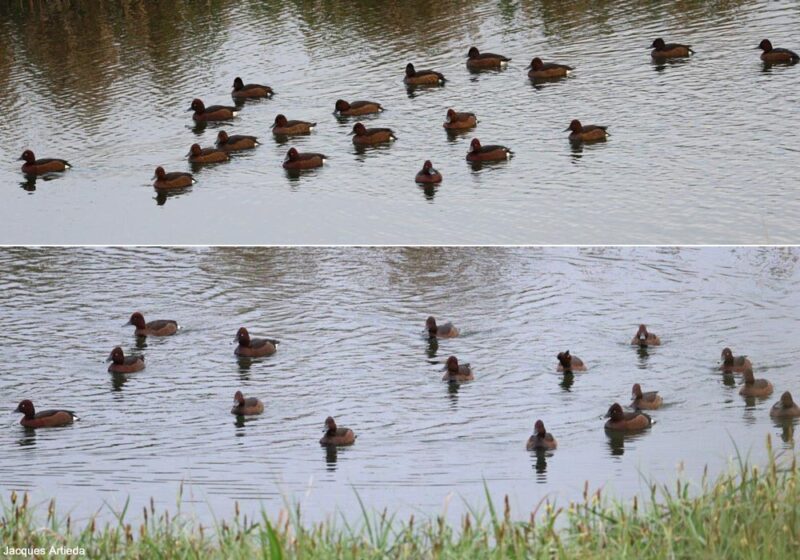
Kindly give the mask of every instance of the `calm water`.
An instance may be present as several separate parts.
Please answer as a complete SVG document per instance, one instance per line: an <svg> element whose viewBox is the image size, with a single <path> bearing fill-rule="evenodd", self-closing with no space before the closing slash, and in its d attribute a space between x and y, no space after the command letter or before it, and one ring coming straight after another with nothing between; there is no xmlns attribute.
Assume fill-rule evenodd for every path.
<svg viewBox="0 0 800 560"><path fill-rule="evenodd" d="M797 131L799 110L800 67L764 69L754 48L762 38L799 50L800 3L751 1L657 3L640 1L407 1L401 9L392 3L312 2L288 1L124 2L49 2L11 0L0 5L0 189L0 241L11 243L409 244L600 243L797 243L800 212ZM256 151L201 171L192 191L160 201L149 183L155 166L188 171L184 156L193 142L210 146L219 130L258 135L264 144ZM195 131L186 109L193 97L229 105L231 84L236 75L275 87L275 99L248 104L233 123ZM378 100L388 111L368 124L393 127L399 139L392 147L356 153L348 135L353 122L339 122L331 115L336 98ZM449 139L441 127L447 107L476 112L481 121L475 133L483 142L508 144L518 154L511 162L473 171L464 160L471 134ZM16 158L28 146L40 157L68 158L76 168L54 181L24 182ZM574 78L537 89L527 80L524 68L534 55L576 66ZM563 131L572 118L610 126L610 142L573 152ZM288 178L280 165L289 146L328 154L329 166L298 179ZM691 61L661 67L651 64L648 47L656 36L692 44L698 53ZM408 61L443 71L450 80L446 87L409 94L401 82ZM473 75L463 65L471 44L514 58L507 72ZM316 133L288 144L274 141L269 128L278 113L319 123ZM431 159L446 177L440 188L427 193L412 182L424 159Z"/></svg>
<svg viewBox="0 0 800 560"><path fill-rule="evenodd" d="M514 510L523 518L545 496L563 501L580 497L584 481L624 497L643 490L642 475L669 482L683 460L686 477L697 480L707 464L712 474L726 468L736 446L757 461L765 459L765 436L770 433L777 448L793 449L795 425L774 425L767 410L778 397L748 403L715 370L723 345L750 355L758 375L772 380L777 393L788 389L800 395L796 366L800 353L793 333L800 331L798 252L793 249L462 249L6 249L0 250L0 309L4 322L0 361L0 389L7 412L0 430L0 495L28 489L38 501L55 497L81 517L110 504L119 508L130 495L134 513L151 497L173 509L180 481L186 482L187 507L203 519L230 513L239 499L245 512L281 509L285 497L300 503L310 520L340 512L357 518L356 489L369 507L407 513L439 514L449 498L449 516L464 512L463 501L482 506L484 479L496 498L510 493ZM146 341L147 369L124 378L109 376L104 359L115 344L136 352L132 328L120 326L136 308L150 318L177 318L184 327L176 337ZM650 432L620 441L607 438L601 418L612 401L628 402L632 383L660 391L666 403ZM26 396L41 408L56 406L78 410L83 419L71 427L27 433L11 410ZM281 340L277 355L250 363L236 361L231 340L240 325ZM316 443L329 413L358 432L357 444L330 455ZM544 460L525 451L524 443L538 417L560 440L559 450ZM477 380L455 389L440 381L442 364L450 353L473 364ZM456 321L463 335L430 348L422 330L429 313ZM266 413L241 425L228 412L236 389L264 399ZM568 382L555 372L556 353L568 348L591 368ZM643 319L662 337L663 345L644 354L626 344Z"/></svg>

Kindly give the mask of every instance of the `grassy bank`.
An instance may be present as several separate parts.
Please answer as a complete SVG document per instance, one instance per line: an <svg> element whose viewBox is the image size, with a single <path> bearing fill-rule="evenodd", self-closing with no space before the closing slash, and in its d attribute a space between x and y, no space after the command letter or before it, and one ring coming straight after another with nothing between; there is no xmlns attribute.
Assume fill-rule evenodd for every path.
<svg viewBox="0 0 800 560"><path fill-rule="evenodd" d="M27 495L13 496L4 504L0 528L0 556L7 547L54 547L84 548L87 557L144 558L478 558L796 558L800 540L800 473L794 457L784 465L770 451L768 464L760 468L739 461L737 469L712 481L705 479L691 493L689 485L651 486L650 498L623 503L585 489L583 501L561 507L540 503L527 522L513 521L506 499L504 511L497 511L489 498L483 511L466 515L459 526L448 525L442 518L399 520L386 513L366 513L356 525L326 523L305 526L296 510L271 519L266 516L252 520L238 514L209 528L152 507L144 511L142 523L131 525L126 519L130 512L119 512L116 523L98 527L93 521L84 527L76 527L69 518L60 518L52 501L47 512L32 510Z"/></svg>

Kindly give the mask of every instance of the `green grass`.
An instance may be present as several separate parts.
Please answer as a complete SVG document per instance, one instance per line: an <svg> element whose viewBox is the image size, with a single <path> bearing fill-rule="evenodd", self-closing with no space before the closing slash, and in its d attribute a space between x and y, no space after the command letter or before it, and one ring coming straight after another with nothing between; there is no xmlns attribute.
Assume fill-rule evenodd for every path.
<svg viewBox="0 0 800 560"><path fill-rule="evenodd" d="M796 558L800 545L800 470L794 458L776 459L768 440L769 459L764 467L751 466L739 456L736 470L710 481L706 477L690 491L690 484L651 485L648 499L622 502L585 489L582 501L562 507L547 503L537 505L528 522L513 521L507 498L502 512L496 509L488 492L485 511L471 510L457 525L450 525L441 516L418 522L412 517L402 522L386 512L370 512L363 506L358 525L329 523L303 524L298 507L270 518L263 512L258 520L241 516L237 507L232 519L216 522L209 528L182 517L157 512L151 503L136 527L127 521L127 507L116 514L116 521L99 528L93 519L84 527L75 527L69 518L59 518L52 500L46 516L30 507L27 494L4 503L0 527L0 555L6 547L37 547L64 546L84 548L88 557L189 559L228 558L292 559L297 558L445 558L687 558Z"/></svg>

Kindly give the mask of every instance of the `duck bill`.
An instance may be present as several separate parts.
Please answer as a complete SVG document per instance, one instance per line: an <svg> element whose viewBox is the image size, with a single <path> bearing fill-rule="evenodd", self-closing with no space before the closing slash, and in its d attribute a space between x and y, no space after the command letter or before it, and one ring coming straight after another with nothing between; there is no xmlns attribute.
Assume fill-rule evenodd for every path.
<svg viewBox="0 0 800 560"><path fill-rule="evenodd" d="M112 362L113 360L113 359L110 355L106 360L106 362Z"/></svg>
<svg viewBox="0 0 800 560"><path fill-rule="evenodd" d="M133 322L129 321L125 323L121 326L129 326L133 324L131 323ZM154 176L154 180L156 178L155 174Z"/></svg>

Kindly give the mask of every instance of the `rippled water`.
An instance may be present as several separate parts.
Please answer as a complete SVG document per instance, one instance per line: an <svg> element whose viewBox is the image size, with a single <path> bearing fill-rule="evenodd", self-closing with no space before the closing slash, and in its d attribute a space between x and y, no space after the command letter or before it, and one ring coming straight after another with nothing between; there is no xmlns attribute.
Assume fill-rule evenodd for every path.
<svg viewBox="0 0 800 560"><path fill-rule="evenodd" d="M120 509L129 495L133 513L152 496L172 510L180 482L185 481L187 506L203 519L227 514L240 499L244 511L278 511L287 499L300 502L308 518L320 519L337 511L358 518L356 489L368 507L408 513L439 514L449 498L449 516L465 511L461 497L474 507L484 504L484 480L495 497L510 493L514 511L524 517L543 498L578 499L585 481L624 497L645 488L642 476L669 482L682 460L687 477L697 480L705 466L719 473L737 448L758 461L765 459L765 436L771 433L776 447L794 448L794 425L773 424L767 410L784 389L800 394L796 368L800 353L792 333L800 331L798 253L793 249L519 249L501 248L423 249L4 249L0 250L0 312L4 324L0 358L0 389L7 413L0 429L0 494L29 489L37 501L55 497L78 516L88 516L107 503ZM641 436L615 441L605 435L602 416L613 401L627 403L633 382L662 393L666 406L653 414L658 424ZM724 345L751 356L757 374L773 381L776 396L748 403L715 369ZM75 409L83 419L72 427L27 432L10 412L23 397L39 406ZM234 358L232 338L241 325L282 341L275 356L247 363ZM137 308L148 318L175 318L183 325L178 335L137 345L131 328L121 326ZM330 414L358 433L357 444L331 455L317 444L325 417ZM146 355L146 370L120 379L107 374L104 359L116 344ZM535 419L542 418L561 444L553 456L540 458L523 449ZM451 353L473 365L477 380L455 389L440 380L442 364ZM228 411L236 389L263 399L266 413L241 425ZM463 335L431 347L422 332L427 314L455 321ZM590 370L569 380L555 373L556 353L567 349L584 360ZM663 345L644 354L627 344L641 320L662 336Z"/></svg>
<svg viewBox="0 0 800 560"><path fill-rule="evenodd" d="M764 37L796 50L800 8L796 2L743 1L656 3L633 0L614 2L491 1L375 3L279 1L170 2L96 2L69 10L71 2L35 3L11 2L0 5L0 146L5 162L0 164L0 241L15 243L361 243L434 244L465 243L796 243L800 211L796 137L800 67L763 69L754 46ZM190 192L159 200L149 183L155 166L188 171L184 156L193 142L211 145L219 129L259 136L264 144L256 151L198 173L199 182ZM278 92L273 100L247 104L233 124L193 131L188 106L194 96L211 103L230 103L231 82L236 75L272 86ZM348 135L353 122L339 122L331 115L336 98L379 100L388 110L368 124L393 127L399 139L392 147L356 153ZM476 112L480 122L474 134L485 143L508 144L517 154L511 162L473 171L464 160L472 134L449 138L441 127L447 107ZM75 168L55 181L24 182L16 158L28 146L41 157L67 157ZM574 78L534 88L523 70L534 55L576 66ZM328 167L297 179L287 177L280 165L289 146L329 155ZM659 67L650 62L648 46L656 36L692 44L698 53L691 61ZM609 142L573 151L563 130L572 118L611 126ZM401 81L408 61L443 71L450 81L444 88L408 93ZM464 65L466 50L471 45L513 57L510 68L502 73L469 74ZM278 113L319 123L317 132L289 143L275 142L269 128ZM446 177L443 185L427 193L412 182L424 159L431 159Z"/></svg>

